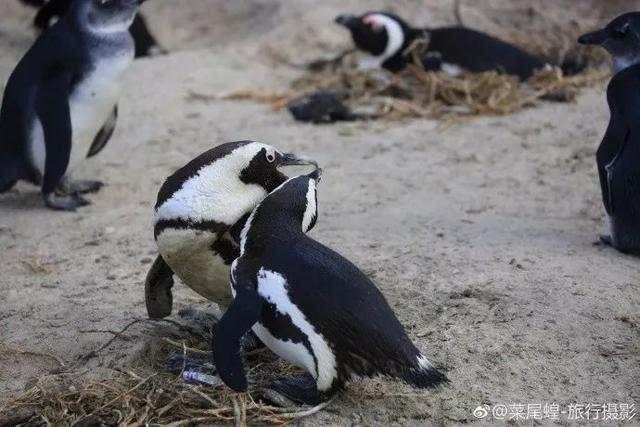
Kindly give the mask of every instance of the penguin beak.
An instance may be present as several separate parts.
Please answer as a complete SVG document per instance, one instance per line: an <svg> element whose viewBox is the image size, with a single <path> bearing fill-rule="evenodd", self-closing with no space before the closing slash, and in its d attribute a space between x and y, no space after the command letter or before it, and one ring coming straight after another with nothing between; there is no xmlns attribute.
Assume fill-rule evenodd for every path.
<svg viewBox="0 0 640 427"><path fill-rule="evenodd" d="M308 165L312 165L318 168L318 163L314 160L308 157L304 156L297 156L291 153L287 153L282 155L281 162L280 160L279 166L291 166Z"/></svg>
<svg viewBox="0 0 640 427"><path fill-rule="evenodd" d="M579 43L585 45L602 45L607 39L607 34L605 30L600 30L593 32L582 35L578 40Z"/></svg>
<svg viewBox="0 0 640 427"><path fill-rule="evenodd" d="M344 14L346 15L342 15L338 16L335 20L335 24L336 23L343 26L347 28L352 28L359 20L356 16L352 15Z"/></svg>
<svg viewBox="0 0 640 427"><path fill-rule="evenodd" d="M313 172L307 175L309 178L314 179L317 183L321 181L321 178L323 173L323 169L319 168L316 168Z"/></svg>

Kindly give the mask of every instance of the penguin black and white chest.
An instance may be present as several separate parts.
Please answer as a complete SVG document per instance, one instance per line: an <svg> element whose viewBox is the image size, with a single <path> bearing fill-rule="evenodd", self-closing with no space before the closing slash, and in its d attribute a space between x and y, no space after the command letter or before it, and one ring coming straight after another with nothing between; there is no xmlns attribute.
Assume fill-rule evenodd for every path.
<svg viewBox="0 0 640 427"><path fill-rule="evenodd" d="M583 35L578 41L583 44L600 45L612 55L615 74L608 86L607 95L610 112L610 121L604 137L597 151L596 157L603 201L606 214L609 235L601 237L603 241L623 252L640 253L640 13L635 12L622 15L611 22L604 29Z"/></svg>
<svg viewBox="0 0 640 427"><path fill-rule="evenodd" d="M74 0L68 13L38 39L17 66L8 81L0 115L0 191L10 188L17 180L24 179L41 186L47 205L55 209L72 210L88 202L80 195L100 189L99 181L71 182L68 176L82 160L95 155L102 150L112 136L117 121L117 103L121 90L123 76L133 59L133 43L128 29L137 11L139 0Z"/></svg>
<svg viewBox="0 0 640 427"><path fill-rule="evenodd" d="M159 191L155 211L154 237L160 254L149 273L146 284L146 298L148 314L153 318L167 317L171 312L173 275L177 275L185 284L204 297L218 304L223 311L230 303L232 298L228 284L229 266L239 254L238 237L244 219L268 193L288 179L278 168L285 166L315 164L312 160L281 152L272 146L252 141L240 141L220 145L197 157L167 179Z"/></svg>
<svg viewBox="0 0 640 427"><path fill-rule="evenodd" d="M535 70L545 68L545 64L542 60L512 45L481 32L461 27L447 27L431 29L413 29L401 18L393 14L381 12L370 12L361 16L343 15L336 18L336 22L350 30L355 45L366 54L360 64L361 69L381 67L396 73L405 69L410 60L405 52L416 39L427 39L428 47L422 59L422 64L427 70L444 71L453 75L459 74L464 70L475 72L495 71L515 75L524 80L531 76Z"/></svg>
<svg viewBox="0 0 640 427"><path fill-rule="evenodd" d="M250 215L241 233L241 254L231 267L231 283L235 296L233 303L216 327L213 339L214 359L218 372L225 383L236 391L244 391L247 385L242 363L238 353L240 337L251 328L264 344L287 361L304 369L310 376L284 378L273 383L270 389L295 402L315 404L327 398L342 387L353 376L373 376L379 374L402 379L417 387L434 387L446 380L444 375L434 368L413 344L381 293L361 271L346 259L306 235L317 221L317 188L321 170L290 179L271 193Z"/></svg>

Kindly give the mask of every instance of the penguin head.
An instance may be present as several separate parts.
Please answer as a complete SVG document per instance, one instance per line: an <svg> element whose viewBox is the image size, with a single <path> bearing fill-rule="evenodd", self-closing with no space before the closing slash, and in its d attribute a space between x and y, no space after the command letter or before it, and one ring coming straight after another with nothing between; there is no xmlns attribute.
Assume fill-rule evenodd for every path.
<svg viewBox="0 0 640 427"><path fill-rule="evenodd" d="M357 48L374 56L385 56L387 59L401 52L408 36L412 31L410 27L406 22L396 15L384 12L369 12L360 16L348 15L340 15L335 20L336 23L348 29Z"/></svg>
<svg viewBox="0 0 640 427"><path fill-rule="evenodd" d="M258 236L263 233L276 234L290 230L307 233L315 226L318 217L317 196L317 186L321 179L322 169L317 169L309 174L292 177L267 196L254 211L246 224L242 234L241 241L246 241L253 231Z"/></svg>
<svg viewBox="0 0 640 427"><path fill-rule="evenodd" d="M252 141L238 141L220 145L200 155L169 177L161 187L156 205L156 220L167 220L180 218L195 221L214 221L230 225L234 224L244 215L251 211L264 197L286 181L289 178L278 169L285 166L306 165L318 166L315 161L306 157L282 152L270 145Z"/></svg>
<svg viewBox="0 0 640 427"><path fill-rule="evenodd" d="M579 38L578 42L585 45L597 45L603 47L612 55L614 63L614 68L616 72L620 71L630 66L640 63L640 12L634 12L621 15L612 21L604 28L600 30L585 34Z"/></svg>
<svg viewBox="0 0 640 427"><path fill-rule="evenodd" d="M80 24L82 28L87 28L94 33L104 34L126 32L133 22L139 6L147 0L75 0L72 5L72 11L76 19Z"/></svg>

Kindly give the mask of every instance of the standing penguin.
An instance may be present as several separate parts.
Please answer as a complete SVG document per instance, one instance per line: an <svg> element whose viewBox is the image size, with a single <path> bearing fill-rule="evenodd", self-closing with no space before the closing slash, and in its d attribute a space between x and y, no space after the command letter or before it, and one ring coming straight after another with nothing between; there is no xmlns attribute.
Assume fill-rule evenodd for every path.
<svg viewBox="0 0 640 427"><path fill-rule="evenodd" d="M531 77L535 70L544 68L546 64L540 59L514 46L486 34L462 27L446 27L434 29L413 29L401 18L393 14L381 12L370 12L361 16L341 15L335 21L349 30L358 49L367 55L359 66L364 69L381 67L393 72L403 71L411 60L405 52L416 39L425 38L428 42L428 47L422 60L425 69L436 71L444 71L455 76L463 70L474 72L496 71L517 76L522 80Z"/></svg>
<svg viewBox="0 0 640 427"><path fill-rule="evenodd" d="M579 42L583 44L603 46L612 56L615 74L608 86L607 97L611 115L608 127L596 155L602 194L610 235L601 237L604 242L623 252L640 252L640 12L625 14L615 19L603 29L581 36Z"/></svg>
<svg viewBox="0 0 640 427"><path fill-rule="evenodd" d="M315 405L327 399L353 377L368 377L380 374L401 379L412 385L422 388L436 387L447 380L413 344L382 294L360 270L345 258L306 235L317 221L317 188L321 170L290 179L274 191L253 210L241 233L240 257L231 265L231 285L236 298L214 330L213 343L214 362L221 379L235 391L246 392L247 382L239 351L239 339L250 329L274 352L289 362L306 370L308 374L279 379L270 386L267 394L285 398L294 402Z"/></svg>
<svg viewBox="0 0 640 427"><path fill-rule="evenodd" d="M133 42L128 29L136 14L140 0L74 0L69 12L36 41L12 73L7 84L0 113L0 192L10 189L17 180L26 180L41 186L47 207L59 210L72 210L89 203L81 194L97 191L103 184L97 181L70 182L68 175L83 159L99 154L113 134L117 119L117 104L123 75L134 58Z"/></svg>
<svg viewBox="0 0 640 427"><path fill-rule="evenodd" d="M39 9L34 20L34 26L42 31L46 30L54 18L63 16L68 11L73 0L21 0L22 3ZM164 49L160 48L157 42L149 30L145 20L141 14L137 14L131 26L130 31L134 39L136 58L150 56L155 50L164 54ZM141 3L147 0L141 0Z"/></svg>
<svg viewBox="0 0 640 427"><path fill-rule="evenodd" d="M154 235L160 254L148 273L145 288L147 312L151 318L163 318L171 314L173 275L177 275L185 284L204 297L218 304L223 310L231 303L232 297L228 284L229 266L239 255L239 235L247 215L271 191L288 179L277 169L282 166L316 164L312 160L290 154L283 154L272 146L252 141L242 141L223 144L202 154L169 177L160 189L155 209Z"/></svg>

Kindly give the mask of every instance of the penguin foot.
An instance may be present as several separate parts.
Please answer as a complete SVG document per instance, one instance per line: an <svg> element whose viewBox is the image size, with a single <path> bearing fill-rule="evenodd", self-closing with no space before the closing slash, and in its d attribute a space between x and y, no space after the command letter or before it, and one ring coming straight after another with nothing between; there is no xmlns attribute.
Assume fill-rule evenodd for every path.
<svg viewBox="0 0 640 427"><path fill-rule="evenodd" d="M99 181L83 180L77 181L66 181L63 185L63 192L67 194L74 194L78 195L85 194L94 193L100 190L104 185L104 183Z"/></svg>
<svg viewBox="0 0 640 427"><path fill-rule="evenodd" d="M261 396L263 400L275 405L285 407L300 405L316 406L326 401L331 397L329 394L318 391L315 379L310 374L303 374L281 378L276 380L263 390Z"/></svg>
<svg viewBox="0 0 640 427"><path fill-rule="evenodd" d="M77 194L61 196L52 193L44 196L46 206L54 210L67 211L71 212L76 211L80 207L90 205L90 202Z"/></svg>

